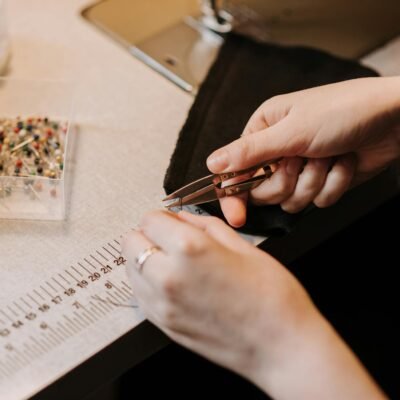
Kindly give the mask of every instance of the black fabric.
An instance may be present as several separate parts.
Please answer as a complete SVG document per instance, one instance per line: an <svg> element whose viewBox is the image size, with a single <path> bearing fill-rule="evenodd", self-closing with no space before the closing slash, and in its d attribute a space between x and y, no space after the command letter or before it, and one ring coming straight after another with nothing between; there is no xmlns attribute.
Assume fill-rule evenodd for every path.
<svg viewBox="0 0 400 400"><path fill-rule="evenodd" d="M335 57L322 51L301 47L286 47L260 43L232 33L226 40L215 63L201 87L181 132L165 178L164 185L166 192L170 193L182 186L209 173L206 164L206 159L211 152L239 137L250 116L262 102L273 96L316 86L361 77L378 76L373 70L364 67L356 62ZM289 232L298 219L303 217L304 213L294 215L286 213L278 206L250 207L246 224L241 230L249 233L266 235ZM202 206L207 212L223 218L219 205L216 201Z"/></svg>

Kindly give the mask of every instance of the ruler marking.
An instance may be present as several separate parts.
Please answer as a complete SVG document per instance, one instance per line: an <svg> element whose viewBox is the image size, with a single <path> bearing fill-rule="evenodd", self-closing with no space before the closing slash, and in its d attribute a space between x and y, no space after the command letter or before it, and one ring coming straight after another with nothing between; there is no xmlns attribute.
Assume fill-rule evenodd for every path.
<svg viewBox="0 0 400 400"><path fill-rule="evenodd" d="M4 315L10 322L14 322L13 321L8 315L9 314L7 314L2 310L0 308L0 313Z"/></svg>
<svg viewBox="0 0 400 400"><path fill-rule="evenodd" d="M4 377L9 377L9 376L6 369L5 368L1 360L0 361L0 370L2 375L2 379Z"/></svg>
<svg viewBox="0 0 400 400"><path fill-rule="evenodd" d="M73 312L76 317L76 321L78 321L81 325L82 329L86 329L87 328L87 324L85 320L84 320L80 314L75 311Z"/></svg>
<svg viewBox="0 0 400 400"><path fill-rule="evenodd" d="M24 346L25 350L27 353L31 363L33 361L35 360L37 356L36 354L30 346L25 343Z"/></svg>
<svg viewBox="0 0 400 400"><path fill-rule="evenodd" d="M96 316L91 315L91 314L84 305L81 305L81 306L83 310L82 314L88 319L90 323L96 323L94 322L98 319L94 317ZM92 318L93 316L94 320Z"/></svg>
<svg viewBox="0 0 400 400"><path fill-rule="evenodd" d="M20 301L22 301L27 307L32 309L32 307L26 300L21 297L20 296Z"/></svg>
<svg viewBox="0 0 400 400"><path fill-rule="evenodd" d="M120 242L115 239L114 238L114 242L120 246Z"/></svg>
<svg viewBox="0 0 400 400"><path fill-rule="evenodd" d="M20 367L17 362L16 364L14 357L12 356L14 355L8 354L7 353L6 357L8 361L6 361L6 362L8 366L11 370L11 373L14 374L20 369Z"/></svg>
<svg viewBox="0 0 400 400"><path fill-rule="evenodd" d="M95 257L91 254L90 253L90 257L97 262L100 266L104 266L103 263L102 263Z"/></svg>
<svg viewBox="0 0 400 400"><path fill-rule="evenodd" d="M80 281L68 271L66 270L64 270L66 274L67 274L77 282L79 283Z"/></svg>
<svg viewBox="0 0 400 400"><path fill-rule="evenodd" d="M97 270L96 266L95 266L86 258L84 258L84 261L89 265L96 270Z"/></svg>
<svg viewBox="0 0 400 400"><path fill-rule="evenodd" d="M117 308L119 305L118 301L117 303L109 297L106 297L105 299L108 303L111 308L113 308L111 307Z"/></svg>
<svg viewBox="0 0 400 400"><path fill-rule="evenodd" d="M38 340L34 337L30 336L29 336L32 342L34 342L37 346L41 352L43 354L47 352L47 350L45 346L43 346L43 344Z"/></svg>
<svg viewBox="0 0 400 400"><path fill-rule="evenodd" d="M27 362L24 357L22 357L21 353L17 350L19 349L14 349L14 357L17 358L21 365L21 369L23 369L27 363Z"/></svg>
<svg viewBox="0 0 400 400"><path fill-rule="evenodd" d="M23 313L21 314L27 314L27 312L19 305L14 301L13 300L13 304Z"/></svg>
<svg viewBox="0 0 400 400"><path fill-rule="evenodd" d="M50 339L46 333L47 332L42 331L41 334L42 338L40 340L43 344L44 348L46 349L45 351L46 353L51 350L55 347L55 345Z"/></svg>
<svg viewBox="0 0 400 400"><path fill-rule="evenodd" d="M30 362L28 358L27 358L25 354L24 354L18 349L15 350L17 355L19 356L22 361L24 365L24 367L29 364L30 364Z"/></svg>
<svg viewBox="0 0 400 400"><path fill-rule="evenodd" d="M8 366L11 371L11 374L14 375L20 368L15 362L14 358L9 354L6 355L7 359L6 361Z"/></svg>
<svg viewBox="0 0 400 400"><path fill-rule="evenodd" d="M117 306L119 305L123 305L125 304L121 303L121 301L116 298L112 293L108 293L109 296L113 299L115 304L113 304Z"/></svg>
<svg viewBox="0 0 400 400"><path fill-rule="evenodd" d="M79 332L79 328L76 326L75 325L75 324L69 317L64 314L63 315L64 318L71 326L70 330L71 329L72 329L74 333L78 333Z"/></svg>
<svg viewBox="0 0 400 400"><path fill-rule="evenodd" d="M103 246L101 247L115 259L117 259L117 257L107 249Z"/></svg>
<svg viewBox="0 0 400 400"><path fill-rule="evenodd" d="M58 341L57 345L61 344L63 341L61 337L59 335L54 329L53 327L49 326L48 331L49 329L49 334L51 334L54 339L55 339L57 343Z"/></svg>
<svg viewBox="0 0 400 400"><path fill-rule="evenodd" d="M69 285L70 285L70 282L60 273L58 273L58 276L62 279Z"/></svg>
<svg viewBox="0 0 400 400"><path fill-rule="evenodd" d="M42 331L42 335L41 342L43 342L43 346L44 346L46 350L45 351L46 353L53 349L55 345L48 340L46 333ZM43 337L44 335L44 339Z"/></svg>
<svg viewBox="0 0 400 400"><path fill-rule="evenodd" d="M121 282L127 289L133 293L132 287L129 285L123 280L121 280Z"/></svg>
<svg viewBox="0 0 400 400"><path fill-rule="evenodd" d="M103 258L107 261L109 261L104 255L97 250L95 251Z"/></svg>
<svg viewBox="0 0 400 400"><path fill-rule="evenodd" d="M132 299L134 297L133 293L129 292L126 288L121 288L127 295L129 298L130 299Z"/></svg>
<svg viewBox="0 0 400 400"><path fill-rule="evenodd" d="M28 297L35 303L36 303L37 306L40 306L40 303L29 294L27 294L27 298Z"/></svg>
<svg viewBox="0 0 400 400"><path fill-rule="evenodd" d="M7 307L12 314L14 314L14 316L18 317L18 314L8 305Z"/></svg>
<svg viewBox="0 0 400 400"><path fill-rule="evenodd" d="M103 310L98 307L95 306L94 303L90 302L89 304L91 304L90 310L91 308L92 312L96 312L96 316L97 315L101 318L106 316L106 315Z"/></svg>
<svg viewBox="0 0 400 400"><path fill-rule="evenodd" d="M39 297L43 300L45 301L45 298L35 289L32 291Z"/></svg>
<svg viewBox="0 0 400 400"><path fill-rule="evenodd" d="M82 322L78 320L77 316L76 318L73 318L73 320L79 328L80 330L84 330L86 328Z"/></svg>
<svg viewBox="0 0 400 400"><path fill-rule="evenodd" d="M112 309L105 300L99 298L95 298L98 302L99 308L100 306L103 310L104 308L105 313L108 313L113 310Z"/></svg>
<svg viewBox="0 0 400 400"><path fill-rule="evenodd" d="M27 356L18 349L15 349L15 351L17 355L22 361L24 365L25 366L30 363L30 360L26 357Z"/></svg>
<svg viewBox="0 0 400 400"><path fill-rule="evenodd" d="M104 299L97 295L92 297L100 302L99 304L102 304L107 307L109 311L113 311L113 307L112 306L116 307L116 306L113 301L109 298Z"/></svg>
<svg viewBox="0 0 400 400"><path fill-rule="evenodd" d="M78 265L86 271L89 275L92 274L92 271L90 271L79 262L78 261Z"/></svg>
<svg viewBox="0 0 400 400"><path fill-rule="evenodd" d="M119 298L121 300L117 300L122 304L124 304L126 301L127 300L118 293L119 292L114 291L114 293L113 297L115 298L115 296ZM112 296L111 292L110 295L111 296Z"/></svg>
<svg viewBox="0 0 400 400"><path fill-rule="evenodd" d="M41 350L38 347L35 343L31 343L31 346L30 346L33 350L36 355L35 358L36 356L36 358L41 356L42 354Z"/></svg>
<svg viewBox="0 0 400 400"><path fill-rule="evenodd" d="M3 375L5 375L7 377L11 377L11 376L7 368L0 359L0 367L2 371Z"/></svg>
<svg viewBox="0 0 400 400"><path fill-rule="evenodd" d="M41 284L40 287L52 300L53 296L46 290L48 289L45 289Z"/></svg>
<svg viewBox="0 0 400 400"><path fill-rule="evenodd" d="M59 344L59 342L58 341L50 331L49 331L47 332L46 332L45 336L47 336L48 340L51 340L53 344L53 347L57 347Z"/></svg>
<svg viewBox="0 0 400 400"><path fill-rule="evenodd" d="M70 336L66 334L65 330L62 330L58 325L55 330L55 331L61 338L64 343L69 337Z"/></svg>
<svg viewBox="0 0 400 400"><path fill-rule="evenodd" d="M124 299L125 300L130 300L131 298L131 296L127 296L121 289L122 288L118 288L120 287L114 283L109 282L116 288L116 289L121 295Z"/></svg>
<svg viewBox="0 0 400 400"><path fill-rule="evenodd" d="M12 377L18 371L18 367L13 364L13 360L7 355L8 356L6 362L10 371Z"/></svg>
<svg viewBox="0 0 400 400"><path fill-rule="evenodd" d="M95 317L96 317L96 321L97 320L100 318L101 320L102 316L103 315L100 315L98 311L93 308L95 307L90 307L90 310L88 307L88 312L89 310L91 314Z"/></svg>
<svg viewBox="0 0 400 400"><path fill-rule="evenodd" d="M109 304L110 303L106 301L108 300L102 300L104 301L99 304L107 310L107 312L111 312L113 311L113 307Z"/></svg>
<svg viewBox="0 0 400 400"><path fill-rule="evenodd" d="M93 319L91 318L95 318L94 317L90 315L88 311L85 309L84 309L81 314L89 321L89 324L93 324L98 319L96 318L97 319Z"/></svg>
<svg viewBox="0 0 400 400"><path fill-rule="evenodd" d="M45 339L46 347L47 345L49 349L57 346L57 344L52 337L48 334L44 332L40 332L42 333L42 340Z"/></svg>
<svg viewBox="0 0 400 400"><path fill-rule="evenodd" d="M104 267L105 265L92 255L90 255L100 266Z"/></svg>
<svg viewBox="0 0 400 400"><path fill-rule="evenodd" d="M33 345L32 342L29 346L30 350L31 349L33 356L34 359L39 358L42 354L39 350L36 345Z"/></svg>
<svg viewBox="0 0 400 400"><path fill-rule="evenodd" d="M90 319L87 316L84 312L83 310L79 312L79 316L83 322L84 324L84 328L86 329L91 323Z"/></svg>
<svg viewBox="0 0 400 400"><path fill-rule="evenodd" d="M106 313L92 301L90 301L89 304L101 314L105 317L106 317Z"/></svg>
<svg viewBox="0 0 400 400"><path fill-rule="evenodd" d="M52 286L47 280L46 283L55 293L59 293L58 292L54 287L55 286Z"/></svg>
<svg viewBox="0 0 400 400"><path fill-rule="evenodd" d="M107 244L114 250L115 250L118 255L121 255L121 250L116 249L112 244L108 242Z"/></svg>
<svg viewBox="0 0 400 400"><path fill-rule="evenodd" d="M79 271L73 266L71 266L71 270L72 268L76 273L82 277L83 277L83 274Z"/></svg>
<svg viewBox="0 0 400 400"><path fill-rule="evenodd" d="M17 351L14 347L12 358L13 357L15 361L16 359L19 369L22 369L23 368L25 363L24 362L21 358L17 353Z"/></svg>
<svg viewBox="0 0 400 400"><path fill-rule="evenodd" d="M31 346L28 345L30 344L24 343L24 346L26 350L30 355L30 359L33 360L39 356L37 354Z"/></svg>
<svg viewBox="0 0 400 400"><path fill-rule="evenodd" d="M55 338L55 339L59 340L59 343L57 344L62 344L64 340L63 339L60 335L53 327L49 327L50 332L52 333Z"/></svg>
<svg viewBox="0 0 400 400"><path fill-rule="evenodd" d="M66 334L68 338L72 336L73 332L72 334L70 330L69 330L70 328L67 329L67 327L59 321L58 320L57 324L60 330L65 333L65 336Z"/></svg>
<svg viewBox="0 0 400 400"><path fill-rule="evenodd" d="M53 277L52 276L52 280L57 284L63 289L66 290L66 288Z"/></svg>

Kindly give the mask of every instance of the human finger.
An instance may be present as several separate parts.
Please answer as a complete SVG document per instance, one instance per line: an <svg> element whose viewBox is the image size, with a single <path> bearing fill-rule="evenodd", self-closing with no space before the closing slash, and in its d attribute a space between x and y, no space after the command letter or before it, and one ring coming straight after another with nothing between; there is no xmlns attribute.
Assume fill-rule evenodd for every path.
<svg viewBox="0 0 400 400"><path fill-rule="evenodd" d="M247 202L248 194L242 194L235 196L230 196L220 199L220 203L221 209L228 223L233 227L238 228L244 225L246 221L247 211Z"/></svg>
<svg viewBox="0 0 400 400"><path fill-rule="evenodd" d="M291 106L291 102L288 95L284 96L275 96L269 99L262 104L252 115L246 125L243 131L242 135L245 135L260 131L274 125L286 117L290 110Z"/></svg>
<svg viewBox="0 0 400 400"><path fill-rule="evenodd" d="M354 175L356 164L355 156L352 154L347 154L337 159L337 160L328 174L324 185L319 193L314 199L314 204L319 208L327 207L337 202L342 195L347 191L351 184Z"/></svg>
<svg viewBox="0 0 400 400"><path fill-rule="evenodd" d="M258 205L269 204L279 204L291 196L295 188L300 173L303 167L303 159L299 157L290 157L282 160L279 165L269 179L265 180L261 185L251 191L250 196L253 203Z"/></svg>
<svg viewBox="0 0 400 400"><path fill-rule="evenodd" d="M324 185L328 172L332 162L330 158L326 158L322 159L308 159L308 160L303 170L299 176L294 190L291 196L282 202L281 206L284 211L291 213L295 213L300 211L313 202L314 199L321 190Z"/></svg>
<svg viewBox="0 0 400 400"><path fill-rule="evenodd" d="M277 124L265 129L251 134L245 135L229 144L217 150L210 155L207 160L207 167L214 173L218 173L232 171L237 171L248 168L266 161L282 157L287 157L294 156L301 153L301 151L305 146L303 136L294 134L296 126L292 126L289 118L285 118Z"/></svg>
<svg viewBox="0 0 400 400"><path fill-rule="evenodd" d="M210 216L200 216L189 213L185 211L183 211L178 214L181 219L203 230L214 239L222 245L236 252L242 250L248 249L249 244L243 239L231 228L219 218Z"/></svg>
<svg viewBox="0 0 400 400"><path fill-rule="evenodd" d="M207 236L198 228L185 222L168 212L161 210L156 210L146 214L139 225L147 238L163 249L163 251L170 255L177 254L194 255L204 250L207 240Z"/></svg>
<svg viewBox="0 0 400 400"><path fill-rule="evenodd" d="M127 261L127 273L130 280L135 286L141 288L145 282L150 282L158 281L165 272L165 266L168 262L167 256L161 248L145 236L142 232L133 230L124 236L121 244L122 252Z"/></svg>

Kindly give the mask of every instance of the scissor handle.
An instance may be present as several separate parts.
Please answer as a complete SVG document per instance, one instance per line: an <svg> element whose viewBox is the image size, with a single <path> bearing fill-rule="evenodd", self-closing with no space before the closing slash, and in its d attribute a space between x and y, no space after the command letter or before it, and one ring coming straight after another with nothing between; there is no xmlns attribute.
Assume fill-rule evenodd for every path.
<svg viewBox="0 0 400 400"><path fill-rule="evenodd" d="M282 158L276 158L278 159L274 159L262 162L257 165L239 171L229 172L218 174L217 174L219 182L223 182L239 176L246 175L244 174L255 172L260 169L263 168L268 167L272 164L279 162Z"/></svg>
<svg viewBox="0 0 400 400"><path fill-rule="evenodd" d="M271 169L265 170L265 174L252 177L243 182L234 184L224 187L218 189L219 191L223 191L225 196L237 195L241 193L249 191L255 188L261 184L265 180L269 178L272 174Z"/></svg>

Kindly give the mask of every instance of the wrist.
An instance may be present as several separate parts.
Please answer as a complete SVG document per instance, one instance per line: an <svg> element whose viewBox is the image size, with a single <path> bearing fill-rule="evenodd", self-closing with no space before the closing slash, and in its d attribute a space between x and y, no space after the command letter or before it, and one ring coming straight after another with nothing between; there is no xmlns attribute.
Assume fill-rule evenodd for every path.
<svg viewBox="0 0 400 400"><path fill-rule="evenodd" d="M316 309L310 311L297 328L291 335L284 335L283 339L277 346L278 355L274 355L274 360L268 359L254 376L253 382L274 398L285 400L294 399L298 400L322 398L327 399L352 399L356 398L371 399L384 399L385 397L359 361L330 325Z"/></svg>

